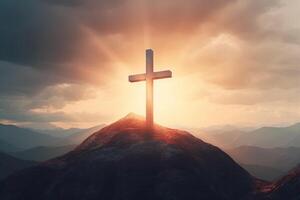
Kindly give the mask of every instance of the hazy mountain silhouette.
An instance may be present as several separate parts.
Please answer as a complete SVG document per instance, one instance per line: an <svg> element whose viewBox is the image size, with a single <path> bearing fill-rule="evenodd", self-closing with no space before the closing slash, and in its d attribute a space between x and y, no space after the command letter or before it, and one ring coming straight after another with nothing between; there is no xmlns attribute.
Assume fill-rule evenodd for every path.
<svg viewBox="0 0 300 200"><path fill-rule="evenodd" d="M240 163L270 167L277 169L281 171L286 172L293 168L299 163L300 163L300 148L298 147L278 148L264 148L252 146L243 146L239 147L230 149L226 149L225 152L229 154L233 159Z"/></svg>
<svg viewBox="0 0 300 200"><path fill-rule="evenodd" d="M104 125L103 124L89 128L85 129L79 129L75 128L69 129L61 129L43 130L43 133L38 132L35 130L25 128L21 128L13 125L6 125L0 124L0 151L5 152L14 152L26 150L30 151L34 148L43 146L47 147L50 146L54 147L58 147L58 149L62 149L62 146L77 145L81 143L85 139L89 136L96 131L101 129ZM49 149L52 153L54 148Z"/></svg>
<svg viewBox="0 0 300 200"><path fill-rule="evenodd" d="M0 152L6 152L4 153L14 152L22 150L22 149L8 143L2 140L0 140Z"/></svg>
<svg viewBox="0 0 300 200"><path fill-rule="evenodd" d="M21 160L4 153L1 153L0 151L0 180L1 180L14 173L19 170L24 169L22 168L27 168L36 164L38 163L31 161L29 161Z"/></svg>
<svg viewBox="0 0 300 200"><path fill-rule="evenodd" d="M102 124L89 128L85 129L81 129L81 130L74 133L63 139L60 143L61 144L69 144L73 145L75 144L77 145L81 143L87 138L95 132L99 130L105 126L104 124Z"/></svg>
<svg viewBox="0 0 300 200"><path fill-rule="evenodd" d="M55 137L63 138L68 137L79 132L85 131L86 129L75 128L71 128L67 129L60 128L56 127L58 128L48 129L31 129L34 131L45 134Z"/></svg>
<svg viewBox="0 0 300 200"><path fill-rule="evenodd" d="M296 136L294 138L288 142L286 146L289 146L300 147L300 134Z"/></svg>
<svg viewBox="0 0 300 200"><path fill-rule="evenodd" d="M106 125L102 124L99 125L84 129L76 128L64 129L60 128L41 130L35 130L45 134L62 139L56 143L55 146L56 146L77 145L81 143L88 137L95 132L99 130L105 126Z"/></svg>
<svg viewBox="0 0 300 200"><path fill-rule="evenodd" d="M239 164L245 169L252 175L263 180L272 181L277 179L286 174L285 173L285 172L278 169L272 167L259 165L247 164L241 164L243 163Z"/></svg>
<svg viewBox="0 0 300 200"><path fill-rule="evenodd" d="M60 139L44 134L38 133L28 129L22 128L12 125L6 125L0 124L0 140L5 142L5 143L9 144L18 148L25 149L43 145L48 146L48 145L52 145L60 141Z"/></svg>
<svg viewBox="0 0 300 200"><path fill-rule="evenodd" d="M226 130L219 129L209 130L204 131L197 129L199 130L192 130L192 131L197 137L201 138L206 141L219 147L223 149L235 147L237 144L237 140L243 136L241 135L248 134L250 133L240 130L236 129Z"/></svg>
<svg viewBox="0 0 300 200"><path fill-rule="evenodd" d="M245 198L252 194L257 180L237 164L225 153L218 148L202 141L187 132L163 127L156 125L151 132L146 129L144 119L131 114L93 134L73 151L61 157L43 163L35 167L21 171L0 184L0 200L23 199L37 200L46 199L64 199L102 199L107 200L112 199L116 200L165 199L177 199L232 200Z"/></svg>
<svg viewBox="0 0 300 200"><path fill-rule="evenodd" d="M300 136L300 123L298 123L291 126L285 127L265 127L252 131L247 134L244 134L240 135L240 137L236 139L235 144L236 145L246 145L263 147L268 148L281 147L285 147L290 146L295 138L299 138ZM295 144L294 142L294 145L300 147L300 143Z"/></svg>
<svg viewBox="0 0 300 200"><path fill-rule="evenodd" d="M295 124L287 127L264 127L249 131L245 130L233 129L213 129L205 130L195 129L191 129L193 133L199 137L204 139L206 141L218 146L222 148L232 148L242 146L257 146L265 148L286 147L300 147L300 122Z"/></svg>
<svg viewBox="0 0 300 200"><path fill-rule="evenodd" d="M64 146L42 146L36 147L22 151L21 151L11 154L18 158L26 160L43 161L57 157L62 155L74 149L75 147L75 145L68 145Z"/></svg>

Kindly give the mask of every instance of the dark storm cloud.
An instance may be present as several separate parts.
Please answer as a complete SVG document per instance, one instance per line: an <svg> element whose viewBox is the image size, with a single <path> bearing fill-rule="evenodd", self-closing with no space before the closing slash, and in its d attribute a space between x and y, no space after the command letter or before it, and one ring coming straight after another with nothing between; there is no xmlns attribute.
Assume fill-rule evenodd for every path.
<svg viewBox="0 0 300 200"><path fill-rule="evenodd" d="M42 71L36 69L29 66L23 66L16 64L0 61L0 87L1 95L28 95L30 96L35 95L41 91L46 87L50 85L56 84L64 81L63 77L56 76L50 73L45 73Z"/></svg>
<svg viewBox="0 0 300 200"><path fill-rule="evenodd" d="M0 42L1 46L0 51L0 59L21 64L37 66L42 67L46 64L50 64L61 63L69 61L79 46L81 41L81 33L75 22L67 15L60 11L57 11L46 5L35 0L30 0L25 2L14 0L4 0L0 2Z"/></svg>

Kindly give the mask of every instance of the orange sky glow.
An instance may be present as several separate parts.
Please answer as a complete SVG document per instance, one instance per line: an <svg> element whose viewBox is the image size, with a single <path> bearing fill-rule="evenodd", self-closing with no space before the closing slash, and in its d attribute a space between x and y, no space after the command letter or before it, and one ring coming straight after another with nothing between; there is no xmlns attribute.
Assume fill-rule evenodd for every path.
<svg viewBox="0 0 300 200"><path fill-rule="evenodd" d="M20 124L44 123L66 128L75 127L88 127L104 123L110 123L124 116L130 112L145 115L145 82L133 83L128 82L128 75L145 72L145 49L150 48L154 50L154 71L170 70L174 73L171 79L156 80L154 84L154 116L155 122L165 125L177 127L199 127L229 124L241 126L278 125L298 122L300 118L299 72L299 27L292 22L298 15L299 1L292 0L288 3L279 0L273 1L268 0L258 1L244 0L230 1L201 1L191 0L184 3L180 1L159 1L135 0L110 3L88 2L81 5L42 5L53 19L65 15L71 35L78 35L70 46L71 50L63 50L63 57L53 61L49 59L39 60L23 64L34 74L47 74L45 79L50 82L31 94L25 92L17 96L9 96L4 108L13 114L0 117L0 122ZM63 39L61 49L69 46L67 32ZM13 109L14 102L20 106L19 110ZM22 119L27 117L26 111L32 120ZM13 113L16 113L22 117L16 117ZM6 64L15 63L9 60ZM55 54L51 51L51 59ZM21 64L16 62L16 67ZM30 80L35 80L30 75Z"/></svg>

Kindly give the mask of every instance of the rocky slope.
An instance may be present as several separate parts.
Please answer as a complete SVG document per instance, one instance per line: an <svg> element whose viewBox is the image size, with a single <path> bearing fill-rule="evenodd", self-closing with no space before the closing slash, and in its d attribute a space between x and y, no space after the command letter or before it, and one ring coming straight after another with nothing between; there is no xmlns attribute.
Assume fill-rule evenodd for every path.
<svg viewBox="0 0 300 200"><path fill-rule="evenodd" d="M87 200L91 199L116 200L164 199L168 200L175 199L229 200L242 199L249 197L254 190L256 180L247 172L236 163L226 154L218 148L203 141L184 131L166 128L156 124L151 132L146 129L144 119L132 114L100 130L89 137L73 151L61 157L43 163L35 167L21 171L0 184L0 200L26 199L37 200L45 199L50 200L81 199Z"/></svg>
<svg viewBox="0 0 300 200"><path fill-rule="evenodd" d="M265 188L266 194L266 200L270 199L273 200L299 200L300 198L300 165L291 170L286 176L284 176L280 179L279 180L272 183Z"/></svg>

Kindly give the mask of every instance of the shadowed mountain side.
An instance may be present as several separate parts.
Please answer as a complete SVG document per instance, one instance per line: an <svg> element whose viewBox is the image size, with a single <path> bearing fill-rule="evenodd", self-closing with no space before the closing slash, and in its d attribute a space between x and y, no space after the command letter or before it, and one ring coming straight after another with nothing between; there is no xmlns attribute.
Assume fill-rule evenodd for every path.
<svg viewBox="0 0 300 200"><path fill-rule="evenodd" d="M266 200L272 199L273 200L296 200L300 199L300 165L299 165L292 170L288 173L288 174L277 181L269 185L265 190L269 192L266 192L267 195Z"/></svg>
<svg viewBox="0 0 300 200"><path fill-rule="evenodd" d="M146 131L144 119L132 114L106 127L92 135L73 151L61 157L43 163L36 167L28 169L16 174L0 184L0 199L4 200L21 199L47 199L51 200L78 199L130 200L151 199L188 199L227 200L242 199L253 191L256 180L237 164L226 154L219 149L198 139L187 132L163 127L156 124L152 132Z"/></svg>
<svg viewBox="0 0 300 200"><path fill-rule="evenodd" d="M33 161L29 161L21 160L6 154L0 152L0 180L1 180L14 173L15 172L24 168L27 168L36 164L38 164L37 163Z"/></svg>

